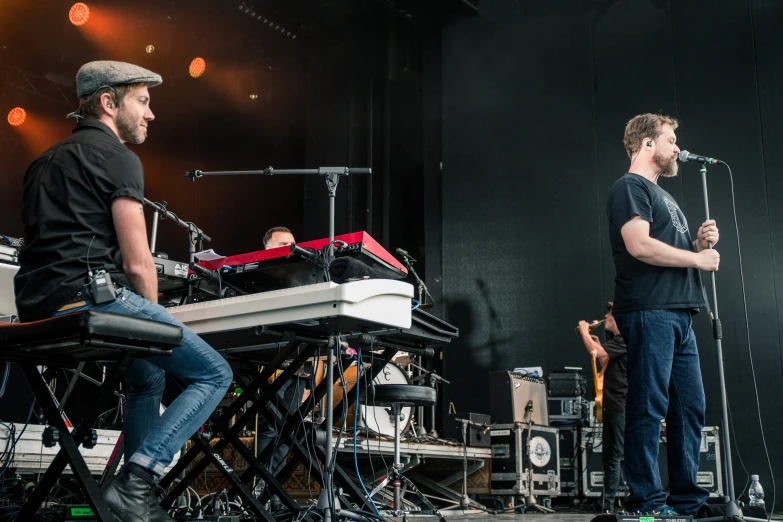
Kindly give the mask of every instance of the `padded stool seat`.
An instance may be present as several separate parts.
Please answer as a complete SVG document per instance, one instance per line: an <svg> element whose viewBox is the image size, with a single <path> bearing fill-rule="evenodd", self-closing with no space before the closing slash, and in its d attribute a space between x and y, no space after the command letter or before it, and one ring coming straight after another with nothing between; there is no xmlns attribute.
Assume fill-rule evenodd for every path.
<svg viewBox="0 0 783 522"><path fill-rule="evenodd" d="M90 445L97 435L91 429L101 411L105 410L108 402L124 374L136 358L157 355L170 355L173 349L182 345L183 335L181 327L161 322L106 312L88 310L33 322L0 326L0 361L15 362L19 364L26 379L51 428L55 429L58 437L59 451L17 515L17 520L32 520L38 508L44 501L67 465L71 467L98 521L109 522L115 520L104 500L79 450L81 444ZM44 377L36 366L57 367L75 366L86 361L109 362L109 370L97 393L92 397L91 406L82 416L78 427L72 431L66 425Z"/></svg>
<svg viewBox="0 0 783 522"><path fill-rule="evenodd" d="M77 363L81 361L115 361L120 351L131 352L138 356L151 355L169 355L172 349L181 345L183 337L181 327L165 323L114 313L88 310L28 323L0 325L0 361L22 361L45 365L60 364L64 365Z"/></svg>
<svg viewBox="0 0 783 522"><path fill-rule="evenodd" d="M402 384L388 384L386 385L376 385L369 390L369 398L368 403L375 405L384 405L389 406L393 405L408 406L431 406L435 404L437 397L436 391L433 387Z"/></svg>

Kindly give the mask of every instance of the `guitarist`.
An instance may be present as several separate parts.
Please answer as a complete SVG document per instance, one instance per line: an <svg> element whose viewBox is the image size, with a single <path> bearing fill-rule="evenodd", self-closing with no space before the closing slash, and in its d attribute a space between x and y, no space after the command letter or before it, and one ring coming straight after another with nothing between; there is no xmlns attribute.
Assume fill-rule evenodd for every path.
<svg viewBox="0 0 783 522"><path fill-rule="evenodd" d="M579 322L579 331L587 351L596 357L600 366L604 381L603 412L603 450L602 454L604 475L604 490L602 510L606 512L614 511L615 497L618 489L621 470L623 465L626 397L628 388L626 355L628 351L612 314L613 302L608 302L604 325L607 340L602 345L596 336L590 335L588 323L584 320Z"/></svg>

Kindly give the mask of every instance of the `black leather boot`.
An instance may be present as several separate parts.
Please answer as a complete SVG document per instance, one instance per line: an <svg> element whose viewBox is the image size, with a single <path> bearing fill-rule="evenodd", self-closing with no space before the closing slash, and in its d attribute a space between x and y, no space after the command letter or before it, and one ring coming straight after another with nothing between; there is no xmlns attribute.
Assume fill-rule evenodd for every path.
<svg viewBox="0 0 783 522"><path fill-rule="evenodd" d="M132 463L123 469L122 473L115 478L106 488L103 492L103 496L117 522L150 522L150 509L151 503L154 499L154 477L150 472Z"/></svg>
<svg viewBox="0 0 783 522"><path fill-rule="evenodd" d="M150 522L175 522L160 505L158 494L163 492L162 488L155 488L150 496L149 511L150 514L149 519Z"/></svg>

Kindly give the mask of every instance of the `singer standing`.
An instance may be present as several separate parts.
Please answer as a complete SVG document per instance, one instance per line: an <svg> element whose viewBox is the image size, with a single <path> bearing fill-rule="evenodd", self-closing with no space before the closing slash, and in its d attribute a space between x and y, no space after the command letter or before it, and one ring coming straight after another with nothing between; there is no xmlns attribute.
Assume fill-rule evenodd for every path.
<svg viewBox="0 0 783 522"><path fill-rule="evenodd" d="M687 221L673 197L657 184L660 179L676 176L678 172L676 134L678 122L671 117L647 113L636 116L627 123L623 142L631 161L629 172L612 185L607 204L611 245L616 269L614 315L620 331L627 344L628 387L625 440L625 470L630 492L624 503L626 511L670 515L695 515L706 502L709 493L696 482L699 464L701 433L705 418L705 399L697 349L691 318L704 304L699 270L717 271L720 259L718 252L708 248L708 243L717 244L720 235L714 220L705 221L699 228L696 239L692 241ZM667 450L670 490L668 498L662 488L658 466L659 422L665 418L667 423Z"/></svg>

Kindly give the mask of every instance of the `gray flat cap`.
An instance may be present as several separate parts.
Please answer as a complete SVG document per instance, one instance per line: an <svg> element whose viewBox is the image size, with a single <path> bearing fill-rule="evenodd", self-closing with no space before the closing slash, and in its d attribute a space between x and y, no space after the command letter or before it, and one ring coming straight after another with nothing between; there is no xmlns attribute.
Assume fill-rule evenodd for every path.
<svg viewBox="0 0 783 522"><path fill-rule="evenodd" d="M114 61L93 61L82 66L76 75L77 91L77 96L81 98L102 88L119 84L140 83L145 83L152 87L162 83L162 77L154 72L132 64Z"/></svg>

